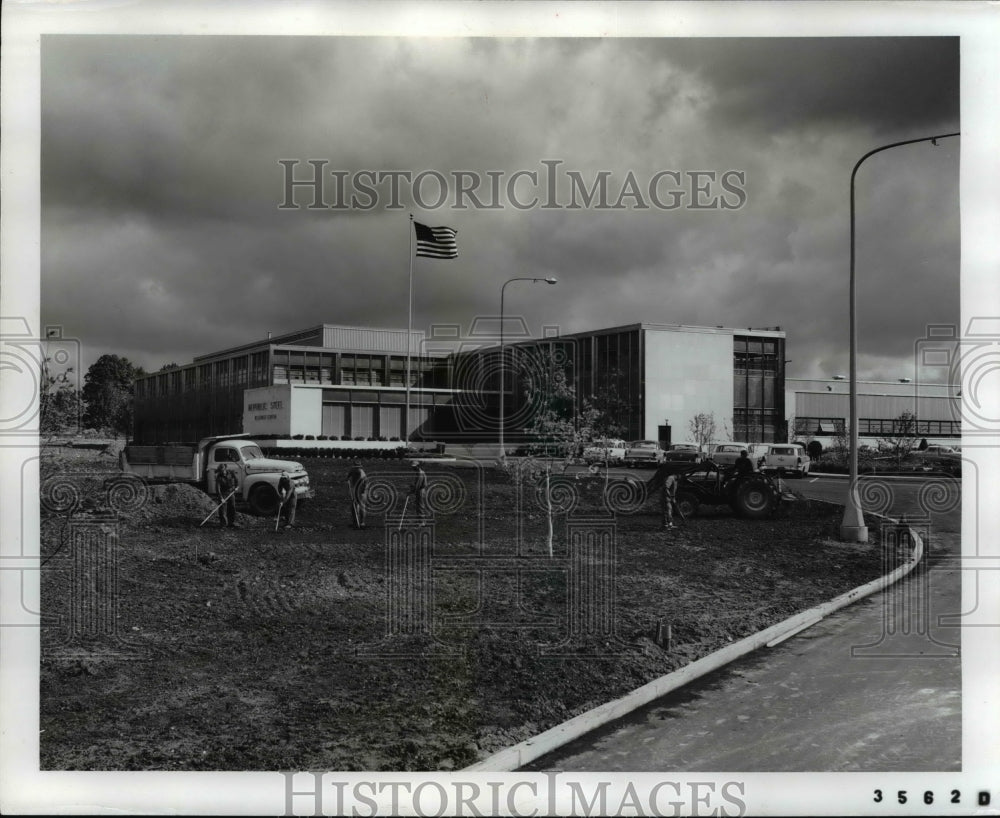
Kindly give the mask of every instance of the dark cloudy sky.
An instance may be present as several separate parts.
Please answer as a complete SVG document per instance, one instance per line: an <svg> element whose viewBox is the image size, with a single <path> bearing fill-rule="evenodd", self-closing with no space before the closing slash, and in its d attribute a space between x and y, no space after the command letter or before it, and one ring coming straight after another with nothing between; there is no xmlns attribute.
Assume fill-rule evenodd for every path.
<svg viewBox="0 0 1000 818"><path fill-rule="evenodd" d="M517 284L507 289L507 315L523 314L534 331L554 323L569 332L641 321L743 327L780 325L788 334L789 375L806 377L846 372L850 169L861 155L880 144L959 130L959 40L945 37L773 39L520 39L63 35L43 37L41 53L42 325L58 324L84 344L84 366L108 351L148 368L319 323L406 327L409 219L458 228L459 259L415 262L414 328L498 314L500 285L510 276L557 276L558 287ZM912 377L914 343L930 324L959 322L959 138L891 150L865 162L858 183L859 366L862 378ZM543 160L558 160L589 183L604 169L612 203L630 171L642 186L660 170L745 173L745 203L739 209L636 209L566 208L420 209L404 189L400 211L384 207L306 210L312 196L298 192L299 210L283 210L283 159L326 160L326 171L397 170L475 173L533 171L544 177Z"/></svg>

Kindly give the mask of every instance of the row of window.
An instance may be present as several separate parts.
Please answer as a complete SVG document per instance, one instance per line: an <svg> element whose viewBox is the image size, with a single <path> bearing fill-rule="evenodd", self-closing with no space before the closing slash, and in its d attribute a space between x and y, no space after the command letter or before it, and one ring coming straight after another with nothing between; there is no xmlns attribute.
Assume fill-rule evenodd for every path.
<svg viewBox="0 0 1000 818"><path fill-rule="evenodd" d="M858 434L866 436L899 436L903 435L924 436L950 436L957 437L961 435L961 421L931 420L916 420L909 428L896 419L883 419L861 418L858 424ZM795 435L811 435L820 436L841 435L845 433L845 420L840 418L799 417L795 419L794 429Z"/></svg>
<svg viewBox="0 0 1000 818"><path fill-rule="evenodd" d="M961 436L961 421L919 420L909 426L900 423L898 419L859 419L859 434L866 435L897 436L913 435L918 436Z"/></svg>
<svg viewBox="0 0 1000 818"><path fill-rule="evenodd" d="M794 423L794 431L796 435L804 435L827 436L844 434L845 422L843 418L796 417Z"/></svg>
<svg viewBox="0 0 1000 818"><path fill-rule="evenodd" d="M180 369L173 369L136 381L135 394L137 398L165 397L189 392L220 388L261 386L268 385L266 362L266 353L260 353L264 358L263 363L253 360L257 355L221 361ZM337 383L344 385L405 386L405 359L399 360L393 359L387 373L383 360L362 361L351 356L352 367L342 366ZM290 366L286 363L274 365L270 383L278 384L295 383L310 383L334 385L332 366ZM446 386L447 372L436 362L413 360L410 369L410 386Z"/></svg>
<svg viewBox="0 0 1000 818"><path fill-rule="evenodd" d="M743 354L751 356L759 356L764 355L777 356L780 352L780 348L779 339L773 338L766 338L743 336L734 336L734 355L739 356Z"/></svg>
<svg viewBox="0 0 1000 818"><path fill-rule="evenodd" d="M160 397L179 394L188 391L219 387L264 385L267 378L267 352L259 352L230 359L181 368L173 368L136 381L135 392L137 397Z"/></svg>

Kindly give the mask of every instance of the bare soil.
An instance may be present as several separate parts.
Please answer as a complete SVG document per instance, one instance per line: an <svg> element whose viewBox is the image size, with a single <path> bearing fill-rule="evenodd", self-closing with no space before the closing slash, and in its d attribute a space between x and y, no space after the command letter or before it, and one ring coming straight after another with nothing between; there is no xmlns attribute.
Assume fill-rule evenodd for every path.
<svg viewBox="0 0 1000 818"><path fill-rule="evenodd" d="M428 464L434 522L427 584L428 621L394 619L398 575L388 553L412 477L405 463L366 463L375 484L367 531L351 530L344 460L305 458L317 497L299 508L296 528L276 531L274 521L239 513L240 528L222 530L214 519L198 527L215 503L195 487L178 484L148 488L122 482L113 458L92 453L43 459L42 559L41 769L52 770L449 770L463 767L800 611L875 578L893 566L878 544L852 547L837 542L838 508L800 500L771 520L740 520L727 509L708 510L672 531L661 531L658 500L639 504L624 491L616 495L609 560L568 547L569 523L606 531L610 518L603 477L556 480L552 557L548 545L548 518L534 486L518 489L507 473L444 463ZM102 628L80 613L80 597L115 600L116 618ZM116 571L80 556L96 541L111 543ZM578 600L587 594L602 616L590 616Z"/></svg>

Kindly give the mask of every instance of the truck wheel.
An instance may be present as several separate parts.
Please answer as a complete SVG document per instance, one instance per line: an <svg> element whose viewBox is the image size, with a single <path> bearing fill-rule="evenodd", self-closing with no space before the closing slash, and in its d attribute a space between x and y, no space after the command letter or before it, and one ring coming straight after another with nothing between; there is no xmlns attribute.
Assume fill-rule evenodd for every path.
<svg viewBox="0 0 1000 818"><path fill-rule="evenodd" d="M273 516L277 511L279 501L276 490L272 486L262 483L254 487L251 491L248 499L250 507L253 513L259 516Z"/></svg>
<svg viewBox="0 0 1000 818"><path fill-rule="evenodd" d="M775 509L777 498L768 483L763 480L751 479L742 482L736 489L734 506L737 512L743 517L757 519L770 516Z"/></svg>
<svg viewBox="0 0 1000 818"><path fill-rule="evenodd" d="M681 516L688 519L692 518L697 514L699 503L697 498L694 494L687 492L679 492L676 497L676 508Z"/></svg>

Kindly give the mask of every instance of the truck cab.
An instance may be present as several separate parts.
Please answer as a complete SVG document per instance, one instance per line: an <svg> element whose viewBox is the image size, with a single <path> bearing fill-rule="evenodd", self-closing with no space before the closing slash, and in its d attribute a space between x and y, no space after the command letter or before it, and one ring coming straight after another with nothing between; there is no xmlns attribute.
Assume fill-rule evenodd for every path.
<svg viewBox="0 0 1000 818"><path fill-rule="evenodd" d="M207 493L216 493L216 470L220 464L236 474L241 497L248 502L256 514L272 514L277 508L278 501L277 484L283 471L288 471L299 501L312 496L308 474L299 462L266 458L258 445L253 440L231 438L219 440L206 439L199 444L199 450L204 443L204 469Z"/></svg>

